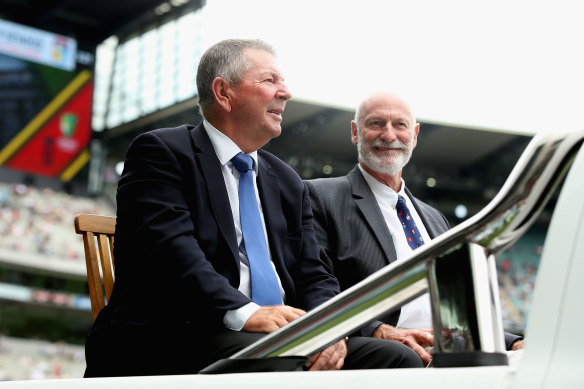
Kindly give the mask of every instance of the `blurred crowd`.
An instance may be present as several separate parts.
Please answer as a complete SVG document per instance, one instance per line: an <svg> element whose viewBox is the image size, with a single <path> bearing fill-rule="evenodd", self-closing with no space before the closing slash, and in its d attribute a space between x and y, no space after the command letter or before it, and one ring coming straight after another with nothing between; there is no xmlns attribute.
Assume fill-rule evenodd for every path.
<svg viewBox="0 0 584 389"><path fill-rule="evenodd" d="M0 256L2 251L19 254L25 257L45 258L49 261L57 260L64 261L84 261L83 244L81 237L74 232L74 216L80 213L91 213L107 215L115 215L115 209L103 199L98 199L71 195L62 191L55 191L49 188L38 188L32 185L0 183ZM74 345L61 342L50 342L38 340L4 337L0 335L0 381L57 378L82 378L85 365L83 345ZM57 290L39 290L34 291L34 301L41 304L43 295L57 296L66 296Z"/></svg>
<svg viewBox="0 0 584 389"><path fill-rule="evenodd" d="M82 377L85 368L84 349L82 345L72 345L59 342L49 342L34 340L13 338L0 336L0 381L45 379L78 378Z"/></svg>
<svg viewBox="0 0 584 389"><path fill-rule="evenodd" d="M520 241L514 245L510 252L504 252L497 257L498 278L502 303L502 310L504 326L509 329L517 329L523 331L527 325L536 280L537 270L539 263L542 248L541 244L530 242Z"/></svg>
<svg viewBox="0 0 584 389"><path fill-rule="evenodd" d="M115 210L112 205L102 200L71 195L46 188L40 189L30 185L0 183L0 249L69 261L84 260L83 245L80 236L75 235L73 223L75 215L82 213L89 213L107 215L115 215ZM85 366L83 346L24 339L18 339L0 336L0 381L57 378L75 378L82 377ZM523 331L527 322L539 259L541 255L541 244L529 239L517 243L511 251L500 253L497 257L497 262L502 303L504 325L507 329Z"/></svg>
<svg viewBox="0 0 584 389"><path fill-rule="evenodd" d="M79 260L84 258L81 238L74 233L73 221L76 214L83 213L114 215L113 209L101 200L70 195L64 192L58 192L48 188L41 189L23 184L12 184L0 183L0 249L6 249L17 252L35 254L67 260Z"/></svg>

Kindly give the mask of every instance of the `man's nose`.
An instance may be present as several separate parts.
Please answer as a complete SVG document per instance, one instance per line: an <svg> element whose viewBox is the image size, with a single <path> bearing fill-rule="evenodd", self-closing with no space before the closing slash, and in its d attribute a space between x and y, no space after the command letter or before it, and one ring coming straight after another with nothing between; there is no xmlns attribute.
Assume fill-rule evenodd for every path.
<svg viewBox="0 0 584 389"><path fill-rule="evenodd" d="M384 140L384 141L391 142L397 139L397 137L393 127L389 122L383 129L382 133L380 137L380 138Z"/></svg>
<svg viewBox="0 0 584 389"><path fill-rule="evenodd" d="M287 86L282 82L278 91L276 95L278 99L285 100L289 100L292 96Z"/></svg>

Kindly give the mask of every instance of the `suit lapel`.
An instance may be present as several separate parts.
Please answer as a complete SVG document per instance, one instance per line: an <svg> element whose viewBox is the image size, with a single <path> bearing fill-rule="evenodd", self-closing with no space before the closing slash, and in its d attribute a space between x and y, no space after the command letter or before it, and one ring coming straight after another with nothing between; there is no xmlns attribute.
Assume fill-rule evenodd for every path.
<svg viewBox="0 0 584 389"><path fill-rule="evenodd" d="M284 274L280 271L284 265L282 261L282 249L281 245L286 233L285 227L287 222L284 219L280 197L278 179L276 175L272 172L271 168L258 152L258 172L257 183L267 234L271 252L271 256L280 274Z"/></svg>
<svg viewBox="0 0 584 389"><path fill-rule="evenodd" d="M233 215L230 207L230 203L222 173L220 163L210 140L201 122L191 133L195 147L195 157L199 162L207 188L211 208L220 231L228 244L235 258L239 258L239 252L233 219Z"/></svg>
<svg viewBox="0 0 584 389"><path fill-rule="evenodd" d="M427 213L424 212L420 205L418 201L406 187L405 191L409 198L412 202L416 211L422 220L422 222L427 232L431 239L433 239L442 233L443 229L431 219L427 217Z"/></svg>
<svg viewBox="0 0 584 389"><path fill-rule="evenodd" d="M357 166L355 166L347 176L352 188L352 195L357 206L363 214L365 223L368 224L380 245L384 253L388 263L395 261L397 257L393 241L386 224L378 204L372 192Z"/></svg>

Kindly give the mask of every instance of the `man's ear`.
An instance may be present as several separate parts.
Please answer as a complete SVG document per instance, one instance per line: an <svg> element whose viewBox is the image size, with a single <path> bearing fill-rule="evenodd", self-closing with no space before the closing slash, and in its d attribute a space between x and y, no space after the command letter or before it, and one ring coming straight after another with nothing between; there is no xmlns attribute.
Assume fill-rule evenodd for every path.
<svg viewBox="0 0 584 389"><path fill-rule="evenodd" d="M229 82L221 77L216 77L212 83L212 91L217 105L227 112L230 112L232 108L230 96L229 92L230 86Z"/></svg>
<svg viewBox="0 0 584 389"><path fill-rule="evenodd" d="M351 121L351 140L353 144L357 145L358 141L358 132L355 120Z"/></svg>
<svg viewBox="0 0 584 389"><path fill-rule="evenodd" d="M418 123L416 123L414 130L413 142L412 144L414 149L416 147L417 143L417 139L420 127L420 124Z"/></svg>

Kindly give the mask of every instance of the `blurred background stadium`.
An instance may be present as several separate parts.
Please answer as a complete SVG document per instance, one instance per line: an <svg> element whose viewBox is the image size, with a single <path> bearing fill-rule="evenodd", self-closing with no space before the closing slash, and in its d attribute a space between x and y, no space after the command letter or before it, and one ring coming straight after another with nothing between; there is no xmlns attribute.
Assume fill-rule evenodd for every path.
<svg viewBox="0 0 584 389"><path fill-rule="evenodd" d="M100 0L0 0L0 380L81 377L84 369L83 341L91 322L82 240L73 231L73 217L81 212L115 216L115 189L129 142L141 132L160 127L201 121L196 106L195 70L202 51L213 41L209 30L220 29L220 22L210 23L206 10L213 0ZM483 208L497 193L534 132L440 120L418 111L421 130L417 148L404 176L412 192L443 212L454 226ZM284 114L283 134L264 147L291 165L304 179L346 174L355 165L356 153L348 135L354 108L317 98L301 98L290 101ZM530 301L551 207L543 215L520 242L497 256L505 328L522 334L528 319ZM270 35L257 36L270 42Z"/></svg>

